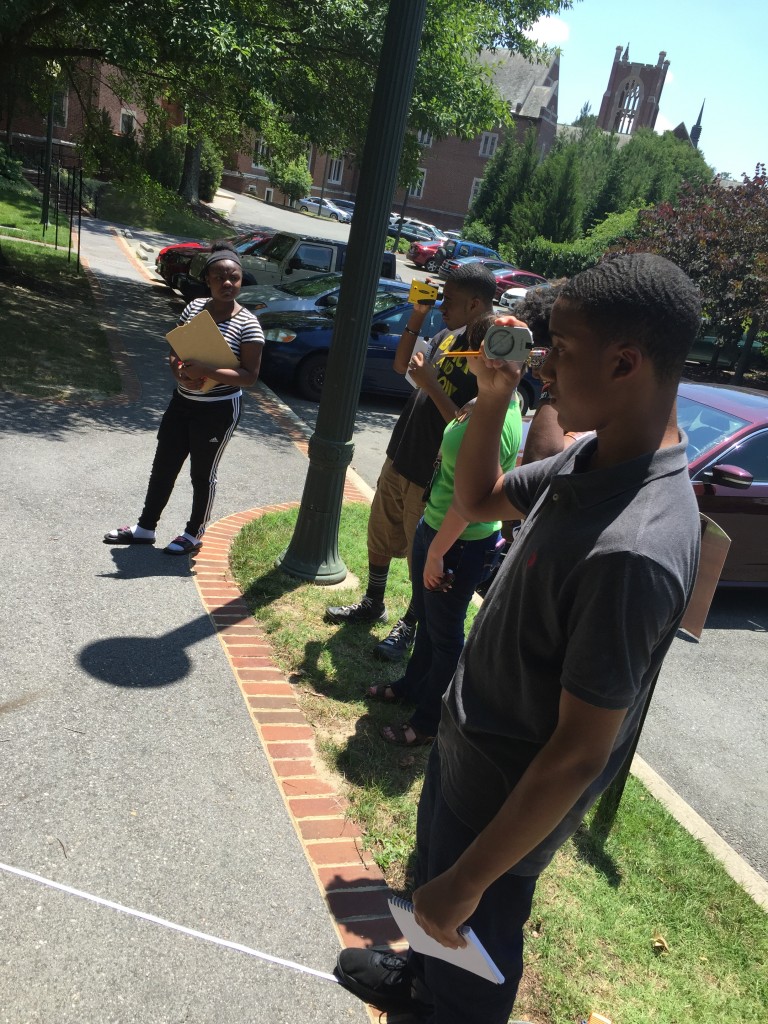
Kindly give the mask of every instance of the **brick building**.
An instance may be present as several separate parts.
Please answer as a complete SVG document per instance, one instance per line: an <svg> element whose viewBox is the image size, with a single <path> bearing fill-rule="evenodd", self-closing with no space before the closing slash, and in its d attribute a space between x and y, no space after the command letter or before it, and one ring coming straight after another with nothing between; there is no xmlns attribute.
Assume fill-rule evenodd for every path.
<svg viewBox="0 0 768 1024"><path fill-rule="evenodd" d="M622 54L622 46L617 46L607 89L603 96L597 123L604 131L629 136L642 127L653 129L659 112L659 102L669 64L664 51L660 52L656 65L636 63L629 60L629 43Z"/></svg>
<svg viewBox="0 0 768 1024"><path fill-rule="evenodd" d="M115 133L125 135L132 131L140 131L147 118L142 109L119 96L119 73L112 67L93 61L83 62L77 89L70 85L64 86L55 92L53 98L53 135L56 160L66 166L79 163L75 150L75 143L82 133L86 118L86 110L107 110ZM42 112L19 99L12 115L10 138L8 134L7 112L0 113L0 130L14 152L31 157L44 149L49 112Z"/></svg>
<svg viewBox="0 0 768 1024"><path fill-rule="evenodd" d="M544 64L534 64L517 54L483 52L481 60L493 70L495 82L513 117L513 126L506 128L499 126L468 141L455 138L435 139L427 132L418 133L422 156L419 181L409 192L407 200L403 189L394 196L393 210L401 210L405 201L406 215L434 223L443 228L460 228L485 171L488 162L504 139L506 131L514 131L521 140L531 127L535 129L541 157L549 151L556 135L559 74L559 56ZM360 170L351 157L335 158L312 147L308 159L316 193L322 192L328 198L355 198ZM257 143L253 153L239 153L232 160L223 182L225 187L238 191L248 190L266 201L281 202L281 194L269 185L263 166L266 154L263 144Z"/></svg>

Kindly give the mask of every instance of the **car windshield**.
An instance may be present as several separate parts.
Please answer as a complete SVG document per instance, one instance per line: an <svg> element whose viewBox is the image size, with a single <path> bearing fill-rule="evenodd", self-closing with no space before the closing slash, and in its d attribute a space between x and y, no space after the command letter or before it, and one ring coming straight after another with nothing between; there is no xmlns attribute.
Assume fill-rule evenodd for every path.
<svg viewBox="0 0 768 1024"><path fill-rule="evenodd" d="M259 251L259 255L270 258L279 262L285 258L291 250L295 243L296 239L294 236L277 234L270 238L266 243Z"/></svg>
<svg viewBox="0 0 768 1024"><path fill-rule="evenodd" d="M677 409L678 424L685 432L688 438L687 457L689 462L714 448L731 434L748 425L747 421L683 396L678 396Z"/></svg>
<svg viewBox="0 0 768 1024"><path fill-rule="evenodd" d="M314 296L338 286L340 281L339 274L326 274L309 277L289 284L281 284L280 290L297 297L314 297Z"/></svg>

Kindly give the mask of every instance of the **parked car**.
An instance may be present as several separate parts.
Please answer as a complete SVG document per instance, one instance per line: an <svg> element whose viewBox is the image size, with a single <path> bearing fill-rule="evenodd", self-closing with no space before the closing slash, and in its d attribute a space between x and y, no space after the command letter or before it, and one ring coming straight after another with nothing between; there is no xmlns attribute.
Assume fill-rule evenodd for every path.
<svg viewBox="0 0 768 1024"><path fill-rule="evenodd" d="M472 256L489 258L502 259L498 252L480 244L460 239L446 239L436 251L435 256L424 267L430 272L438 271L443 260L450 258L456 258Z"/></svg>
<svg viewBox="0 0 768 1024"><path fill-rule="evenodd" d="M332 335L335 308L331 307L313 312L280 313L258 313L266 342L260 371L265 379L293 385L307 399L319 401L322 390ZM380 282L371 326L361 391L396 396L408 396L413 388L393 367L394 355L401 335L413 308L404 298L399 284ZM542 384L528 370L518 388L524 413L537 404ZM424 322L421 337L428 339L444 328L440 307L437 303Z"/></svg>
<svg viewBox="0 0 768 1024"><path fill-rule="evenodd" d="M411 241L435 241L442 242L446 235L433 225L414 219L405 219L401 221L399 217L393 221L391 220L386 233L391 237L399 237Z"/></svg>
<svg viewBox="0 0 768 1024"><path fill-rule="evenodd" d="M309 212L341 222L348 223L351 221L351 213L343 209L331 199L313 196L302 198L299 202L299 208L301 212Z"/></svg>
<svg viewBox="0 0 768 1024"><path fill-rule="evenodd" d="M355 208L355 201L333 197L332 201L336 206L349 213L351 218L354 214Z"/></svg>
<svg viewBox="0 0 768 1024"><path fill-rule="evenodd" d="M683 382L678 387L678 422L688 437L689 471L701 511L719 525L731 537L731 545L720 579L721 586L768 586L768 393L732 386Z"/></svg>
<svg viewBox="0 0 768 1024"><path fill-rule="evenodd" d="M455 257L445 259L441 264L438 273L441 278L446 279L453 271L459 267L474 263L485 265L490 272L501 271L511 271L516 269L514 265L494 257L484 257L470 256L457 258Z"/></svg>
<svg viewBox="0 0 768 1024"><path fill-rule="evenodd" d="M243 288L238 297L238 302L260 317L265 313L284 312L314 312L335 307L338 303L342 274L336 273L311 276L294 282L285 282L279 285L258 285ZM406 301L410 287L408 283L381 278L377 290L391 296L398 303Z"/></svg>
<svg viewBox="0 0 768 1024"><path fill-rule="evenodd" d="M544 278L531 272L516 269L508 272L502 271L493 271L497 281L496 301L500 301L502 296L509 288L522 287L526 289L536 287L550 287L550 283Z"/></svg>
<svg viewBox="0 0 768 1024"><path fill-rule="evenodd" d="M448 239L459 240L461 239L461 232L453 230L446 230L444 233Z"/></svg>
<svg viewBox="0 0 768 1024"><path fill-rule="evenodd" d="M187 273L193 257L202 251L209 253L211 246L211 242L188 242L167 246L161 249L156 258L156 270L170 288L179 288L182 279ZM241 234L225 239L230 242L241 255L251 254L270 237L271 233L261 231Z"/></svg>
<svg viewBox="0 0 768 1024"><path fill-rule="evenodd" d="M733 369L737 362L743 350L745 342L745 335L737 341L724 341L713 333L702 333L695 341L688 355L686 362L707 366L711 364L714 354L717 349L717 360L716 364L718 369ZM750 353L749 366L753 368L768 366L768 361L763 353L763 346L759 341L755 341Z"/></svg>
<svg viewBox="0 0 768 1024"><path fill-rule="evenodd" d="M291 232L277 232L256 253L242 257L245 284L279 284L286 280L294 281L318 274L343 270L349 243L338 240L324 239ZM186 277L181 286L182 293L187 299L208 293L201 278L205 262L204 253L193 257ZM385 251L382 255L381 277L397 280L397 267L395 255Z"/></svg>
<svg viewBox="0 0 768 1024"><path fill-rule="evenodd" d="M408 251L407 256L413 264L419 267L423 267L432 257L441 243L438 241L425 241L414 241Z"/></svg>
<svg viewBox="0 0 768 1024"><path fill-rule="evenodd" d="M265 337L265 346L261 366L261 374L267 382L271 380L292 385L306 398L318 402L322 392L333 329L334 308L307 313L265 313L259 317ZM412 305L402 301L402 293L399 288L387 294L382 288L378 291L369 336L361 391L405 397L412 392L412 386L393 367L394 355L403 330L412 311ZM444 327L440 310L437 305L429 314L422 329L422 336L428 339ZM400 300L396 306L391 306L394 298Z"/></svg>
<svg viewBox="0 0 768 1024"><path fill-rule="evenodd" d="M502 294L498 300L498 306L503 310L507 310L514 311L515 307L526 297L529 288L521 287L512 287L506 289Z"/></svg>

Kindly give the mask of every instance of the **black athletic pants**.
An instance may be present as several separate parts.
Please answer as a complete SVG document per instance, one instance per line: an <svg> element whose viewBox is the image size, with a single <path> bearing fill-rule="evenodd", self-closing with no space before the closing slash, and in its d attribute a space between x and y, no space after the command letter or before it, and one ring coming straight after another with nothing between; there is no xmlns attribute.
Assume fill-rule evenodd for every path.
<svg viewBox="0 0 768 1024"><path fill-rule="evenodd" d="M216 489L217 471L220 460L240 418L242 399L240 395L214 401L197 401L188 399L175 392L162 419L157 436L157 445L143 510L137 524L146 530L154 530L171 495L177 477L187 457L190 457L190 474L193 492L192 512L184 530L193 537L201 537L210 518Z"/></svg>

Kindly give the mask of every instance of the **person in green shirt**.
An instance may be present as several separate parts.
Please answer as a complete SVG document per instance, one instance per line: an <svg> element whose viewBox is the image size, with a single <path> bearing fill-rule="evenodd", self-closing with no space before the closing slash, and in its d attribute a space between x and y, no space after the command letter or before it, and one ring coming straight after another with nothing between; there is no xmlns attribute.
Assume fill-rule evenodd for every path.
<svg viewBox="0 0 768 1024"><path fill-rule="evenodd" d="M473 400L463 406L446 426L424 513L417 527L412 552L413 603L418 622L413 651L403 676L395 682L378 684L369 688L368 698L391 703L407 700L415 703L416 708L410 719L398 727L385 726L380 733L386 742L404 746L416 746L430 743L436 735L441 713L441 699L452 678L464 644L464 628L467 610L475 589L490 573L500 553L500 521L468 523L453 508L454 473L457 455L474 406ZM516 392L506 415L500 441L500 462L505 471L514 466L522 437L522 417ZM478 320L467 333L468 348L477 349L494 318L489 316Z"/></svg>

